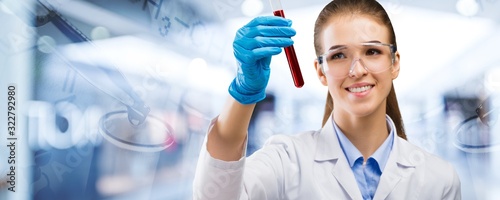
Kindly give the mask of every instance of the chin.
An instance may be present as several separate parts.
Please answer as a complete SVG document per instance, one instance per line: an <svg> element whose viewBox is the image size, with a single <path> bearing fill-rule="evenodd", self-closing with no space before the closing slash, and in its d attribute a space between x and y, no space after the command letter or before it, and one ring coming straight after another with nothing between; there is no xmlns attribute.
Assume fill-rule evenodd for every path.
<svg viewBox="0 0 500 200"><path fill-rule="evenodd" d="M357 117L366 117L378 112L382 112L381 110L382 108L385 115L385 101L374 103L376 102L370 101L372 102L356 103L350 103L346 110L350 115Z"/></svg>
<svg viewBox="0 0 500 200"><path fill-rule="evenodd" d="M358 117L362 118L360 117L365 117L369 116L375 112L375 109L353 109L349 111L348 112L353 116Z"/></svg>

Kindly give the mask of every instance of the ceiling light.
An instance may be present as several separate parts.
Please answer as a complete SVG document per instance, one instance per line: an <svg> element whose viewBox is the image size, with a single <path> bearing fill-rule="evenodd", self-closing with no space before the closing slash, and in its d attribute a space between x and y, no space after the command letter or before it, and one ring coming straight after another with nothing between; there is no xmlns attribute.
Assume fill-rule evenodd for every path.
<svg viewBox="0 0 500 200"><path fill-rule="evenodd" d="M261 0L246 0L242 3L241 8L241 10L244 15L248 17L253 17L261 13L263 9L263 4Z"/></svg>
<svg viewBox="0 0 500 200"><path fill-rule="evenodd" d="M479 3L475 0L458 0L456 6L457 11L462 15L467 17L471 17L476 15L478 12L480 8Z"/></svg>
<svg viewBox="0 0 500 200"><path fill-rule="evenodd" d="M96 26L98 27L93 28L91 32L91 36L92 40L106 39L110 37L110 34L107 28L100 26Z"/></svg>

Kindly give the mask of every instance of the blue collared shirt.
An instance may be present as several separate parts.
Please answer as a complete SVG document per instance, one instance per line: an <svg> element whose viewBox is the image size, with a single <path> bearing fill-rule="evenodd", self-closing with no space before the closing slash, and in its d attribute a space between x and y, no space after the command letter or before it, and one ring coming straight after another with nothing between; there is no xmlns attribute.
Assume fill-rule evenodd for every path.
<svg viewBox="0 0 500 200"><path fill-rule="evenodd" d="M377 150L367 159L366 163L363 163L364 159L362 155L356 147L351 142L340 129L332 119L332 122L335 130L341 147L353 172L357 183L362 195L363 199L368 200L373 199L376 190L383 170L386 164L392 148L394 139L394 131L395 129L394 124L390 117L386 115L387 124L390 130L389 136L387 138Z"/></svg>

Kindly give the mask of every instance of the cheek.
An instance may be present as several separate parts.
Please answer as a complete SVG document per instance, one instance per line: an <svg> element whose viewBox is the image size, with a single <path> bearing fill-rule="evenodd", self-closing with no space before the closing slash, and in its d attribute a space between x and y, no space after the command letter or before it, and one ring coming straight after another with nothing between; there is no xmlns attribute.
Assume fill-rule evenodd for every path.
<svg viewBox="0 0 500 200"><path fill-rule="evenodd" d="M337 79L334 79L331 75L329 71L326 71L325 74L326 81L329 88L331 88L338 84L339 84Z"/></svg>
<svg viewBox="0 0 500 200"><path fill-rule="evenodd" d="M328 89L332 95L337 96L343 90L342 85L345 79L335 79L329 75L328 76L328 72L326 76Z"/></svg>
<svg viewBox="0 0 500 200"><path fill-rule="evenodd" d="M378 81L378 85L382 88L379 88L383 91L384 95L386 93L388 95L391 89L393 83L392 82L392 74L390 73L383 73L385 74L380 74L380 75L375 77Z"/></svg>

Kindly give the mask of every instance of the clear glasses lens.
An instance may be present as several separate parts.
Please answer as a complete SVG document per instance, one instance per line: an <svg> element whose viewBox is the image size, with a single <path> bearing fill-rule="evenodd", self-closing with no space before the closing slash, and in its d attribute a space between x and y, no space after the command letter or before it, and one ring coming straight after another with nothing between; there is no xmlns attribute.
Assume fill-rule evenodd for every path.
<svg viewBox="0 0 500 200"><path fill-rule="evenodd" d="M372 44L362 44L358 46L341 46L337 48L330 50L326 54L322 55L322 63L325 70L331 71L333 76L339 78L343 78L348 76L351 69L353 69L354 65L360 65L368 71L372 73L380 73L387 70L392 67L392 62L394 54L391 45L379 43Z"/></svg>

